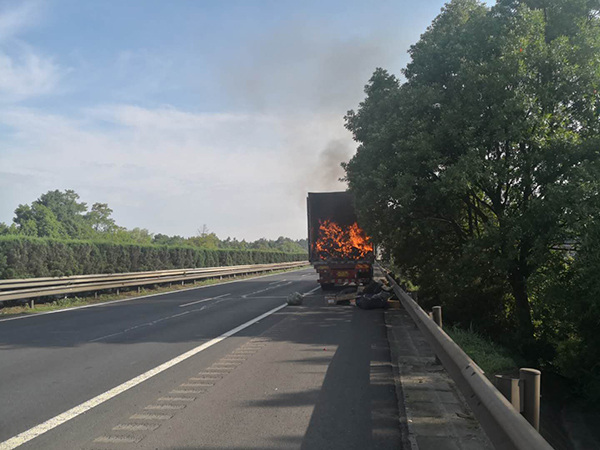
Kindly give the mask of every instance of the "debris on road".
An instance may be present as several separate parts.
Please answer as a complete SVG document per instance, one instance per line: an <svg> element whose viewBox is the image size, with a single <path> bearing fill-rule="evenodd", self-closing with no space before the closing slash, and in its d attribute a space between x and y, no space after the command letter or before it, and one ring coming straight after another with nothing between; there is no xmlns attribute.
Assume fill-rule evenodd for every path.
<svg viewBox="0 0 600 450"><path fill-rule="evenodd" d="M348 305L355 300L358 294L358 291L356 287L352 287L343 290L336 295L335 298L336 303L339 304Z"/></svg>
<svg viewBox="0 0 600 450"><path fill-rule="evenodd" d="M302 305L303 299L303 295L298 292L294 292L287 297L287 304L293 306L297 306Z"/></svg>
<svg viewBox="0 0 600 450"><path fill-rule="evenodd" d="M383 309L388 308L388 300L393 294L386 292L382 291L376 294L364 294L356 299L356 305L360 308L365 310L372 309Z"/></svg>
<svg viewBox="0 0 600 450"><path fill-rule="evenodd" d="M374 281L363 287L356 286L349 287L335 294L330 294L325 297L327 304L331 306L336 305L353 305L365 310L370 309L386 309L391 307L395 309L399 308L399 302L395 295L391 286L384 281Z"/></svg>
<svg viewBox="0 0 600 450"><path fill-rule="evenodd" d="M362 292L363 295L371 295L376 294L382 291L383 290L382 286L384 286L380 282L373 280L367 285L365 287Z"/></svg>

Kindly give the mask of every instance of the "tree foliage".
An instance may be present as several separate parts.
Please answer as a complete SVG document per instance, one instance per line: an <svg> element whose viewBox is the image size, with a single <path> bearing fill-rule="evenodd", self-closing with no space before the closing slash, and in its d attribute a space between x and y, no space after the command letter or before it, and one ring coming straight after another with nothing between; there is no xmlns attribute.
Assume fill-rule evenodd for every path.
<svg viewBox="0 0 600 450"><path fill-rule="evenodd" d="M405 83L381 68L376 70L365 89L366 97L356 111L348 111L345 124L359 144L357 153L345 167L350 189L355 195L358 211L368 232L383 246L406 277L421 288L420 297L428 304L443 304L454 322L471 323L496 336L518 336L524 350L531 350L547 331L541 318L549 279L557 280L573 267L573 248L599 227L600 199L599 152L600 23L597 2L584 0L499 0L492 9L474 0L450 1L410 51L411 60L404 71Z"/></svg>

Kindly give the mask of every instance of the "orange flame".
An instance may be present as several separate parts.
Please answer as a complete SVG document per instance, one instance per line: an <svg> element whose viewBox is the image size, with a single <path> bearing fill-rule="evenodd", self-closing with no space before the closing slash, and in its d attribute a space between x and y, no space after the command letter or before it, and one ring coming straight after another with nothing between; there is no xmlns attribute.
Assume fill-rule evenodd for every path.
<svg viewBox="0 0 600 450"><path fill-rule="evenodd" d="M370 242L370 240L356 222L348 227L344 228L338 224L329 220L320 221L318 239L315 243L315 248L318 259L325 260L330 258L339 259L361 259L373 252L373 246Z"/></svg>

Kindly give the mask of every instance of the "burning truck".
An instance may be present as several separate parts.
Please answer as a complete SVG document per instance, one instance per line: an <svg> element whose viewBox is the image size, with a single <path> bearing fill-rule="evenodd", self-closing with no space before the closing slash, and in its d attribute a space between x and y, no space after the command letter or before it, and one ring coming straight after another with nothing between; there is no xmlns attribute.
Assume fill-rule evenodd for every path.
<svg viewBox="0 0 600 450"><path fill-rule="evenodd" d="M368 283L372 280L374 255L373 246L370 239L358 225L351 194L347 192L333 192L329 193L308 193L307 202L308 224L309 260L319 274L319 282L323 290L331 289L336 285L340 285Z"/></svg>

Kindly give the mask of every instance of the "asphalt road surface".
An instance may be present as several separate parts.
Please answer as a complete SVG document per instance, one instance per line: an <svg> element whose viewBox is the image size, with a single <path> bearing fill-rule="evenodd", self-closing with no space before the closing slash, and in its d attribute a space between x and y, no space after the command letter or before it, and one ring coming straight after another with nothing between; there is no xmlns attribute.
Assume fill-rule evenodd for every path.
<svg viewBox="0 0 600 450"><path fill-rule="evenodd" d="M13 320L0 319L0 449L188 449L396 449L404 447L382 311L363 311L350 306L327 306L313 270L309 269L86 308ZM284 307L286 296L294 291L306 294L302 307Z"/></svg>

